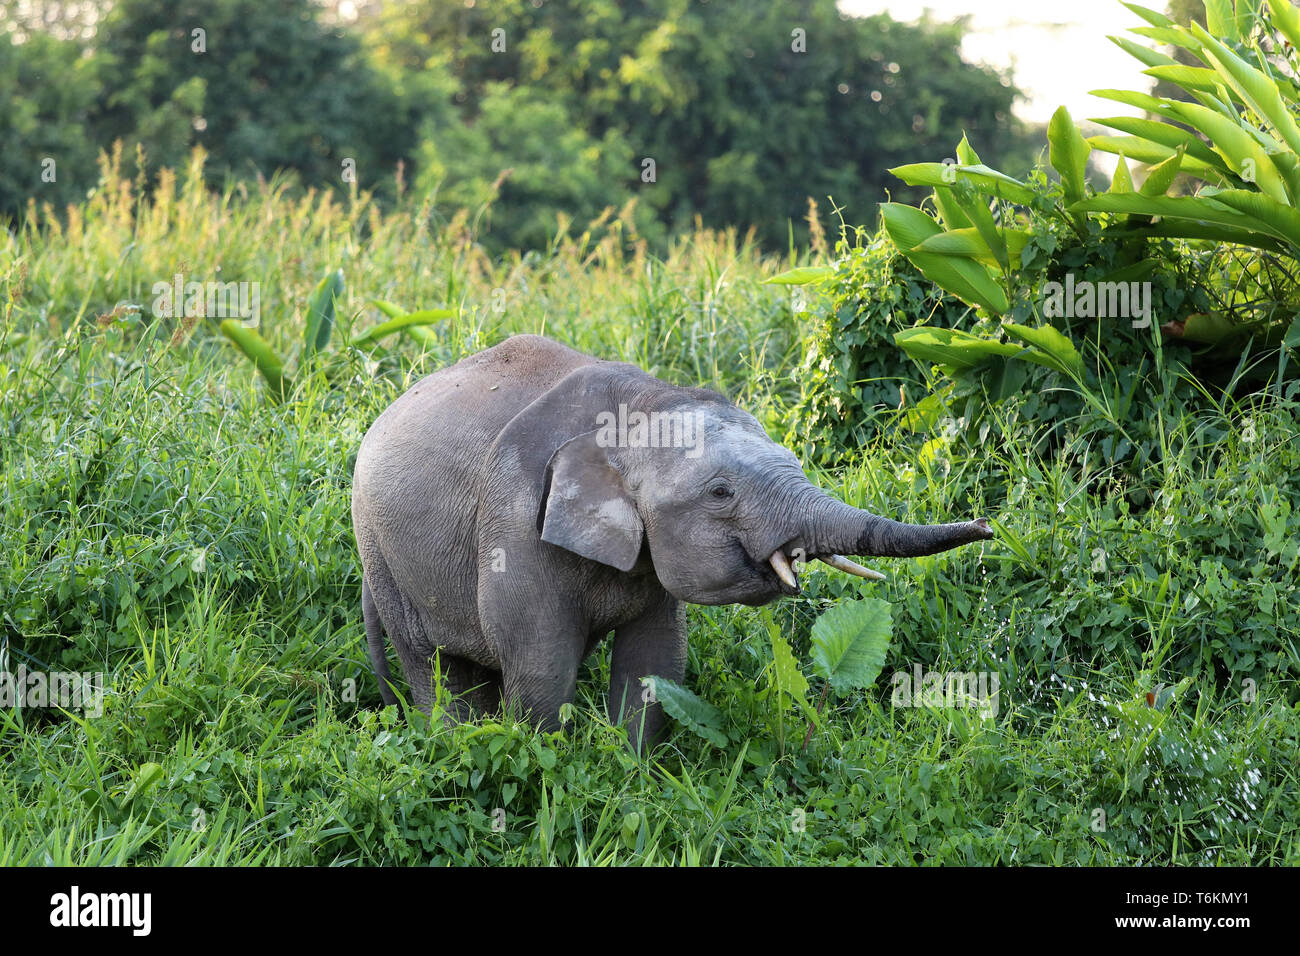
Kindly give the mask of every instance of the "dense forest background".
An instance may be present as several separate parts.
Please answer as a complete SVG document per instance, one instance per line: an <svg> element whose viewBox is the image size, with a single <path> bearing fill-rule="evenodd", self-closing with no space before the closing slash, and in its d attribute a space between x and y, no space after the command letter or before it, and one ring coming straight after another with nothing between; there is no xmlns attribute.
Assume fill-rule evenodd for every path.
<svg viewBox="0 0 1300 956"><path fill-rule="evenodd" d="M868 221L890 187L897 198L916 199L885 171L894 164L948 152L963 131L988 163L1015 174L1028 168L1042 139L1012 117L1017 91L1008 77L960 59L963 24L842 16L833 0L781 0L756 4L730 0L457 0L453 2L316 3L311 0L144 0L16 1L0 8L0 217L21 217L30 202L58 208L84 200L100 179L97 156L121 142L126 171L147 181L162 167L179 168L195 145L207 151L209 182L290 173L300 186L373 191L382 202L413 192L444 220L467 209L489 249L547 247L561 219L583 227L609 207L634 209L625 217L654 245L700 221L707 227L753 227L764 248L785 250L792 236L806 239L808 200L836 204L848 222Z"/></svg>

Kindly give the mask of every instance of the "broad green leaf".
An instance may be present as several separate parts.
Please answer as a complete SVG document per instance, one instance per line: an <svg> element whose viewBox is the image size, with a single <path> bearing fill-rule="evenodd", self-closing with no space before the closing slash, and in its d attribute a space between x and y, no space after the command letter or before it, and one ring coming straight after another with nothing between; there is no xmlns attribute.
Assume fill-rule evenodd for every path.
<svg viewBox="0 0 1300 956"><path fill-rule="evenodd" d="M379 299L374 299L369 302L390 318L396 318L406 314L409 314L407 310L385 300Z"/></svg>
<svg viewBox="0 0 1300 956"><path fill-rule="evenodd" d="M1272 23L1286 38L1294 49L1300 50L1300 11L1288 0L1267 0Z"/></svg>
<svg viewBox="0 0 1300 956"><path fill-rule="evenodd" d="M969 218L962 210L955 197L951 188L945 187L937 187L932 191L936 207L944 226L950 230L965 228L972 225Z"/></svg>
<svg viewBox="0 0 1300 956"><path fill-rule="evenodd" d="M1174 154L1174 149L1137 136L1118 136L1096 135L1087 138L1090 146L1103 152L1120 153L1137 162L1152 165L1164 161Z"/></svg>
<svg viewBox="0 0 1300 956"><path fill-rule="evenodd" d="M1023 182L982 164L965 164L958 167L959 178L970 181L972 185L988 193L1013 202L1028 203L1032 201L1034 194Z"/></svg>
<svg viewBox="0 0 1300 956"><path fill-rule="evenodd" d="M941 226L931 217L923 211L902 203L881 203L880 208L881 216L891 241L903 252L910 251L926 239L943 231Z"/></svg>
<svg viewBox="0 0 1300 956"><path fill-rule="evenodd" d="M913 359L923 363L937 365L949 374L970 370L986 364L995 356L1012 357L1023 351L1020 346L980 337L959 330L924 326L918 326L895 333L894 338L896 344Z"/></svg>
<svg viewBox="0 0 1300 956"><path fill-rule="evenodd" d="M958 163L968 166L978 166L983 165L982 161L968 141L967 135L963 131L963 136L956 149Z"/></svg>
<svg viewBox="0 0 1300 956"><path fill-rule="evenodd" d="M1123 213L1142 216L1162 216L1224 225L1246 230L1262 231L1280 240L1300 246L1300 213L1261 194L1244 190L1223 190L1215 193L1213 199L1203 197L1151 197L1138 194L1105 194L1092 197L1071 208L1078 211Z"/></svg>
<svg viewBox="0 0 1300 956"><path fill-rule="evenodd" d="M1162 122L1134 117L1100 117L1090 118L1091 122L1137 136L1175 150L1183 147L1187 154L1208 164L1221 167L1224 165L1222 159L1200 139L1185 129Z"/></svg>
<svg viewBox="0 0 1300 956"><path fill-rule="evenodd" d="M1157 259L1148 259L1118 268L1104 275L1098 282L1128 282L1144 280L1150 277L1162 264Z"/></svg>
<svg viewBox="0 0 1300 956"><path fill-rule="evenodd" d="M696 735L720 748L728 746L729 741L723 730L723 716L718 709L686 688L666 678L655 676L641 678L642 684L650 688L654 697L663 707L664 711Z"/></svg>
<svg viewBox="0 0 1300 956"><path fill-rule="evenodd" d="M1011 177L982 165L955 165L940 163L916 163L892 168L888 171L910 185L936 187L952 187L959 181L968 182L976 188L990 195L996 195L1006 200L1023 204L1032 202L1034 194L1025 184Z"/></svg>
<svg viewBox="0 0 1300 956"><path fill-rule="evenodd" d="M762 284L793 285L806 285L828 277L834 274L835 270L833 266L806 266L793 269L765 279Z"/></svg>
<svg viewBox="0 0 1300 956"><path fill-rule="evenodd" d="M937 222L920 210L901 204L884 202L881 206L882 218L888 235L904 255L929 279L947 291L968 302L999 314L1006 311L1009 306L1006 295L987 268L974 260L965 257L945 256L913 251L924 240L942 231Z"/></svg>
<svg viewBox="0 0 1300 956"><path fill-rule="evenodd" d="M1300 211L1289 205L1277 202L1257 191L1235 190L1220 190L1214 193L1213 200L1238 211L1257 221L1245 225L1263 229L1290 243L1300 251Z"/></svg>
<svg viewBox="0 0 1300 956"><path fill-rule="evenodd" d="M1300 314L1297 314L1293 319L1283 340L1283 345L1291 349L1300 349Z"/></svg>
<svg viewBox="0 0 1300 956"><path fill-rule="evenodd" d="M1215 313L1193 313L1183 320L1180 331L1176 333L1180 338L1198 343L1216 345L1239 337L1243 330L1224 317Z"/></svg>
<svg viewBox="0 0 1300 956"><path fill-rule="evenodd" d="M1197 24L1193 23L1191 29L1205 45L1205 52L1229 81L1241 100L1247 103L1259 116L1263 117L1294 152L1300 153L1300 129L1282 97L1276 82L1242 59L1213 37Z"/></svg>
<svg viewBox="0 0 1300 956"><path fill-rule="evenodd" d="M979 231L972 226L958 229L950 229L932 236L915 247L915 251L935 253L945 255L970 256L990 265L996 265L997 261ZM1022 230L1000 229L999 234L1010 258L1018 258L1029 240L1031 234Z"/></svg>
<svg viewBox="0 0 1300 956"><path fill-rule="evenodd" d="M1165 216L1220 223L1235 226L1248 226L1246 219L1231 209L1211 200L1201 197L1147 197L1139 193L1119 194L1108 193L1093 196L1071 207L1077 211L1120 213L1143 216Z"/></svg>
<svg viewBox="0 0 1300 956"><path fill-rule="evenodd" d="M812 655L815 673L827 681L838 694L871 686L882 669L892 632L891 608L888 602L878 599L866 598L861 600L841 602L824 612L814 623L812 630Z"/></svg>
<svg viewBox="0 0 1300 956"><path fill-rule="evenodd" d="M1178 64L1150 67L1142 72L1158 80L1164 80L1175 84L1188 91L1200 91L1214 93L1222 81L1215 71L1207 68L1194 67Z"/></svg>
<svg viewBox="0 0 1300 956"><path fill-rule="evenodd" d="M1127 226L1113 231L1127 235L1151 237L1197 239L1223 243L1234 243L1279 253L1289 254L1289 247L1278 239L1260 232L1222 224L1201 222L1186 219L1164 218L1156 222ZM1110 234L1113 230L1107 229L1104 234Z"/></svg>
<svg viewBox="0 0 1300 956"><path fill-rule="evenodd" d="M1045 365L1079 380L1083 379L1085 372L1083 361L1072 341L1057 329L1049 325L1031 327L1005 322L1003 328L1007 334L1029 346L1038 353L1020 356L1028 360Z"/></svg>
<svg viewBox="0 0 1300 956"><path fill-rule="evenodd" d="M1048 125L1049 161L1060 177L1065 191L1066 203L1072 203L1084 198L1086 183L1086 164L1091 147L1083 137L1072 120L1066 107L1060 106L1053 115Z"/></svg>
<svg viewBox="0 0 1300 956"><path fill-rule="evenodd" d="M987 201L983 196L966 187L953 190L953 197L972 224L973 228L995 261L991 264L1005 273L1010 269L1006 241L997 228Z"/></svg>
<svg viewBox="0 0 1300 956"><path fill-rule="evenodd" d="M1090 91L1090 95L1130 105L1153 113L1160 114L1164 113L1170 101L1145 93L1134 91L1105 88Z"/></svg>
<svg viewBox="0 0 1300 956"><path fill-rule="evenodd" d="M140 765L133 777L131 784L123 799L123 804L142 796L154 787L164 776L163 767L157 763L149 762Z"/></svg>
<svg viewBox="0 0 1300 956"><path fill-rule="evenodd" d="M436 336L422 325L411 325L403 328L402 332L425 348L431 348L435 347L439 344Z"/></svg>
<svg viewBox="0 0 1300 956"><path fill-rule="evenodd" d="M1235 13L1233 0L1204 0L1206 24L1210 32L1216 36L1223 37L1234 42L1240 42L1242 38Z"/></svg>
<svg viewBox="0 0 1300 956"><path fill-rule="evenodd" d="M986 368L980 370L979 380L991 400L996 404L1022 392L1030 371L1027 364L1013 356L1007 357L999 356L990 360ZM930 447L930 442L922 450ZM940 441L936 439L931 442Z"/></svg>
<svg viewBox="0 0 1300 956"><path fill-rule="evenodd" d="M979 306L994 314L1004 313L1010 307L1006 295L988 268L977 261L968 258L943 256L917 252L906 252L906 256L926 277L948 292L970 304Z"/></svg>
<svg viewBox="0 0 1300 956"><path fill-rule="evenodd" d="M1184 149L1180 145L1172 157L1150 168L1146 179L1139 190L1142 195L1149 196L1161 196L1165 195L1180 171L1181 163L1184 157Z"/></svg>
<svg viewBox="0 0 1300 956"><path fill-rule="evenodd" d="M1212 146L1227 162L1229 167L1243 180L1256 183L1262 191L1280 203L1290 203L1287 190L1280 174L1260 142L1240 125L1240 121L1234 122L1211 109L1193 103L1176 103L1173 108L1183 121L1210 139Z"/></svg>
<svg viewBox="0 0 1300 956"><path fill-rule="evenodd" d="M1226 87L1220 84L1215 91L1192 91L1191 96L1204 107L1218 114L1230 122L1239 126L1249 134L1253 134L1263 145L1265 134L1244 123L1239 109ZM1176 100L1171 102L1170 117L1174 122L1188 122L1179 115L1179 107L1184 101Z"/></svg>
<svg viewBox="0 0 1300 956"><path fill-rule="evenodd" d="M283 365L270 346L256 330L243 326L239 320L229 319L220 322L220 329L235 345L244 354L253 362L255 367L267 383L272 398L277 401L282 400L291 390L291 384L283 369Z"/></svg>
<svg viewBox="0 0 1300 956"><path fill-rule="evenodd" d="M901 331L894 335L895 343L914 360L939 366L945 373L952 376L978 369L992 369L1002 360L1017 359L1046 367L1078 379L1083 377L1082 361L1070 340L1050 326L1036 329L1008 323L1003 326L1024 344L1017 344L979 337L958 330L921 326Z"/></svg>
<svg viewBox="0 0 1300 956"><path fill-rule="evenodd" d="M1124 2L1122 5L1146 21L1154 26L1161 27L1169 27L1175 25L1174 21L1168 17L1158 12L1136 4Z"/></svg>
<svg viewBox="0 0 1300 956"><path fill-rule="evenodd" d="M1088 136L1088 143L1094 148L1104 152L1119 153L1138 162L1152 165L1165 161L1173 155L1175 150L1136 136L1113 137L1109 136ZM1225 182L1225 174L1219 170L1191 157L1185 156L1182 163L1183 171L1197 176L1209 182Z"/></svg>
<svg viewBox="0 0 1300 956"><path fill-rule="evenodd" d="M1293 199L1292 206L1296 205L1294 198L1300 196L1300 155L1287 151L1270 152L1270 147L1265 145L1265 151L1269 153L1274 165L1278 170L1287 186L1289 193Z"/></svg>
<svg viewBox="0 0 1300 956"><path fill-rule="evenodd" d="M303 358L308 361L314 354L327 346L330 337L335 316L336 300L344 291L344 278L342 269L336 269L321 280L308 300Z"/></svg>
<svg viewBox="0 0 1300 956"><path fill-rule="evenodd" d="M772 683L778 693L788 699L788 703L793 704L802 712L807 712L810 708L807 698L809 684L787 642L768 611L765 615L765 619L773 651L773 660ZM787 706L784 701L780 706Z"/></svg>
<svg viewBox="0 0 1300 956"><path fill-rule="evenodd" d="M1177 61L1168 55L1152 50L1125 37L1109 36L1107 38L1134 57L1147 66L1170 65L1177 65Z"/></svg>
<svg viewBox="0 0 1300 956"><path fill-rule="evenodd" d="M389 334L414 325L425 325L455 317L458 312L453 309L422 310L399 316L388 321L372 327L355 336L350 340L349 345L358 346L377 340Z"/></svg>
<svg viewBox="0 0 1300 956"><path fill-rule="evenodd" d="M1133 181L1123 153L1119 153L1115 174L1112 178L1112 182L1108 192L1113 194L1130 193L1134 191Z"/></svg>
<svg viewBox="0 0 1300 956"><path fill-rule="evenodd" d="M1200 44L1187 30L1179 26L1167 27L1139 27L1130 29L1129 32L1160 43L1185 49L1199 56L1200 51Z"/></svg>

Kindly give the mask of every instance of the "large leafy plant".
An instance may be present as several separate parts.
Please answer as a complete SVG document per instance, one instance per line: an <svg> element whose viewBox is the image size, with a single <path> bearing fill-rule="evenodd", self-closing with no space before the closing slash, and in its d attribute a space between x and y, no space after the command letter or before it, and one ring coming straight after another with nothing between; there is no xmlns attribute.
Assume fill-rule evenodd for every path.
<svg viewBox="0 0 1300 956"><path fill-rule="evenodd" d="M919 206L883 203L880 232L867 243L840 239L832 265L800 268L768 280L777 285L818 287L820 314L810 323L790 437L807 457L834 463L893 427L930 434L941 426L949 440L984 441L988 404L1015 397L1021 420L1090 420L1108 433L1087 455L1096 467L1122 466L1131 479L1162 454L1163 440L1144 410L1156 396L1192 402L1203 381L1288 373L1288 359L1300 345L1300 247L1295 244L1297 152L1292 145L1300 101L1294 44L1288 45L1300 15L1288 6L1243 4L1212 9L1207 28L1182 26L1141 7L1130 8L1147 20L1137 35L1201 51L1200 65L1187 67L1128 38L1114 40L1168 86L1180 79L1187 103L1146 92L1099 90L1101 97L1161 109L1144 118L1102 117L1114 135L1085 135L1063 107L1049 123L1044 162L1019 179L987 165L963 137L951 159L896 167L892 174L931 193ZM1048 291L1073 279L1093 285L1143 282L1150 306L1141 314L1101 321L1048 308ZM889 361L892 352L947 380L918 401L910 387L915 375ZM1120 154L1109 190L1099 193L1087 177L1090 159L1107 150ZM1256 359L1279 344L1275 374ZM1040 438L1043 449L1066 438L1050 430Z"/></svg>
<svg viewBox="0 0 1300 956"><path fill-rule="evenodd" d="M836 604L821 614L814 623L811 635L812 672L824 682L815 710L806 697L810 686L794 652L768 608L762 612L774 657L768 671L768 684L762 696L767 701L778 748L785 752L787 720L794 713L808 721L802 744L805 750L816 727L822 723L822 712L832 690L838 697L872 687L881 672L892 635L892 606L882 599L868 597ZM722 712L688 689L666 678L650 676L641 681L669 715L696 735L718 747L725 747L729 741Z"/></svg>
<svg viewBox="0 0 1300 956"><path fill-rule="evenodd" d="M1130 3L1125 5L1152 25L1131 32L1186 50L1205 66L1185 66L1163 53L1129 42L1119 44L1147 65L1146 74L1179 87L1192 99L1185 101L1124 90L1098 89L1093 95L1147 110L1155 118L1103 117L1092 121L1127 135L1090 137L1087 145L1120 156L1115 182L1108 194L1078 199L1070 208L1076 212L1108 212L1130 217L1119 221L1137 233L1231 242L1296 259L1300 251L1300 217L1295 208L1300 192L1300 89L1296 82L1295 45L1300 44L1300 13L1285 0L1268 0L1269 16L1262 16L1257 1L1207 3L1207 29L1195 23L1185 27L1156 12ZM1167 192L1180 172L1204 183L1193 196L1170 196ZM1132 189L1127 160L1153 164L1143 187Z"/></svg>
<svg viewBox="0 0 1300 956"><path fill-rule="evenodd" d="M902 253L932 282L991 317L1034 312L1033 291L1044 275L1033 267L1045 234L1084 248L1099 242L1112 244L1113 270L1098 280L1123 283L1152 277L1157 264L1149 253L1153 240L1210 241L1215 249L1247 247L1250 256L1206 251L1200 274L1221 276L1219 287L1206 295L1218 308L1194 309L1164 327L1165 333L1200 343L1235 343L1252 334L1269 344L1297 345L1300 292L1295 278L1300 260L1300 98L1294 49L1300 44L1300 12L1282 0L1269 0L1267 15L1253 2L1207 4L1209 30L1197 24L1185 27L1152 10L1125 4L1149 23L1134 33L1183 48L1205 65L1193 68L1124 38L1115 41L1149 67L1145 73L1178 85L1191 99L1187 102L1141 92L1107 89L1094 91L1100 97L1147 109L1153 118L1105 117L1093 121L1127 135L1084 136L1063 107L1048 124L1049 161L1060 182L1051 186L1019 180L985 166L963 138L955 162L911 164L890 170L907 184L932 187L935 214L894 202L882 205L883 227ZM978 337L962 331L921 327L898 332L896 342L915 359L940 365L950 375L988 365L991 358L1014 356L1081 378L1077 354L1060 334L1009 320L1000 325L1007 341ZM1087 180L1087 161L1093 149L1117 153L1119 164L1108 192L1094 193ZM1135 185L1129 161L1149 165L1143 182ZM1170 194L1189 178L1200 183L1194 195ZM1045 220L1064 228L1044 231Z"/></svg>
<svg viewBox="0 0 1300 956"><path fill-rule="evenodd" d="M313 367L328 346L335 323L337 301L346 286L342 269L336 269L324 277L313 291L306 305L306 318L298 366L304 370ZM253 364L266 383L268 394L274 401L281 401L292 392L294 384L283 360L257 330L236 319L227 319L220 323L220 330ZM386 301L374 300L371 304L388 317L387 321L351 335L345 344L351 348L373 348L382 338L400 331L424 346L432 344L437 340L425 326L456 316L454 309L430 309L408 312Z"/></svg>

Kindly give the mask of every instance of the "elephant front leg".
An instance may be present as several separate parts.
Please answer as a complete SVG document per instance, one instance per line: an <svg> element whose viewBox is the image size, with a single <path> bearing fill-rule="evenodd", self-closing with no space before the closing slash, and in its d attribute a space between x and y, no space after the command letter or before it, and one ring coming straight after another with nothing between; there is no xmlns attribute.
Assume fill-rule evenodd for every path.
<svg viewBox="0 0 1300 956"><path fill-rule="evenodd" d="M552 732L560 729L560 707L574 700L577 676L584 650L585 634L582 624L566 616L535 613L498 625L494 629L509 635L496 646L502 648L502 698L507 713L516 718L529 721L541 731Z"/></svg>
<svg viewBox="0 0 1300 956"><path fill-rule="evenodd" d="M641 682L642 677L659 676L680 683L685 677L687 645L684 607L665 593L660 602L640 617L616 628L611 659L611 678L608 706L610 721L625 723L629 732L629 743L639 755L659 739L663 732L666 720L661 704L654 700Z"/></svg>

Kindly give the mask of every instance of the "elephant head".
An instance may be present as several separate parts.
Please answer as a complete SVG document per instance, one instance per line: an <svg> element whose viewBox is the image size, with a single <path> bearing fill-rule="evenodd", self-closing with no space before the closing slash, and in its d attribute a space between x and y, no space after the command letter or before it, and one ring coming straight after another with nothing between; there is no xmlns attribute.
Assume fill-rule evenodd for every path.
<svg viewBox="0 0 1300 956"><path fill-rule="evenodd" d="M544 541L627 572L648 553L660 583L676 599L702 605L740 604L759 605L799 590L791 558L819 559L832 566L865 577L883 577L848 560L844 555L903 557L927 555L993 537L985 519L934 525L905 524L845 505L810 483L793 453L772 441L756 420L718 395L701 389L680 389L659 383L598 413L593 429L569 439L551 456L539 525Z"/></svg>

